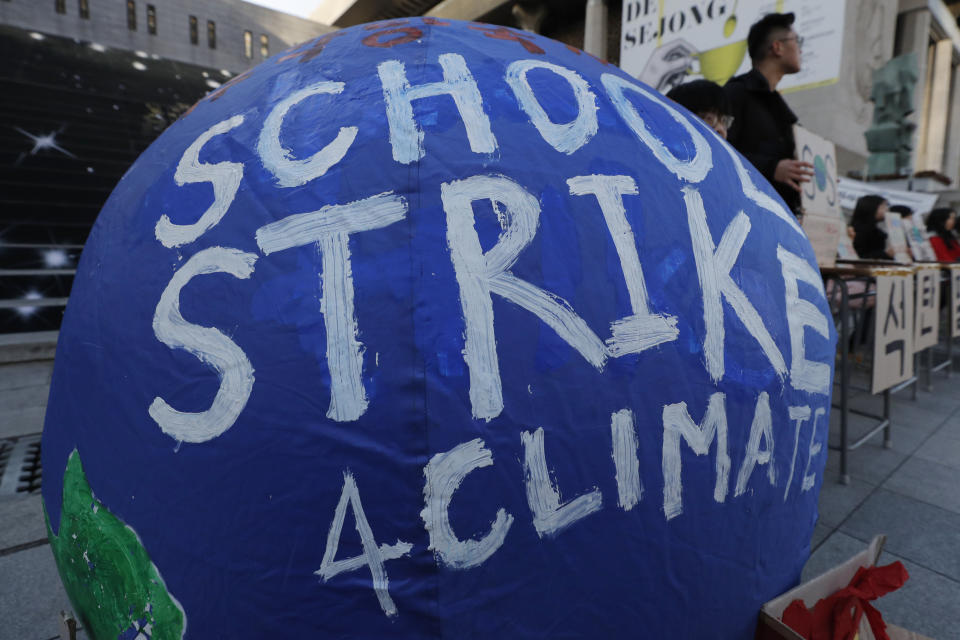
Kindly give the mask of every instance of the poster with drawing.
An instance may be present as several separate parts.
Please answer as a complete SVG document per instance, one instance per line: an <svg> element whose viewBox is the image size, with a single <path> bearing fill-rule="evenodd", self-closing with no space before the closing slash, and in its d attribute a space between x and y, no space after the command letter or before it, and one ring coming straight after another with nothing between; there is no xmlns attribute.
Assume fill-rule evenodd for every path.
<svg viewBox="0 0 960 640"><path fill-rule="evenodd" d="M906 264L912 264L912 258L908 247L902 219L899 215L892 214L888 214L884 222L888 236L887 239L887 246L894 252L893 260L899 263Z"/></svg>
<svg viewBox="0 0 960 640"><path fill-rule="evenodd" d="M853 246L852 240L848 234L845 227L844 231L838 239L837 246L837 258L843 260L854 260L858 258L858 256Z"/></svg>
<svg viewBox="0 0 960 640"><path fill-rule="evenodd" d="M916 213L912 216L905 216L901 218L905 236L911 254L912 254L914 261L923 262L936 262L937 259L929 240L927 233L923 228L923 224Z"/></svg>
<svg viewBox="0 0 960 640"><path fill-rule="evenodd" d="M778 87L782 92L835 83L839 75L844 29L845 2L833 0L627 0L622 5L620 64L623 70L663 93L680 84L693 79L704 78L723 85L732 77L748 71L751 65L747 49L747 36L751 25L768 12L796 12L794 28L803 39L803 69L798 73L785 76Z"/></svg>
<svg viewBox="0 0 960 640"><path fill-rule="evenodd" d="M840 207L837 190L837 175L836 152L834 143L802 127L795 125L794 130L797 159L811 164L814 168L814 177L803 185L801 192L801 206L805 214L813 214L833 217L842 220L843 215Z"/></svg>
<svg viewBox="0 0 960 640"><path fill-rule="evenodd" d="M916 307L914 327L914 350L919 351L936 345L938 341L940 286L940 269L936 266L918 268L916 275Z"/></svg>
<svg viewBox="0 0 960 640"><path fill-rule="evenodd" d="M877 394L902 382L913 376L913 273L907 270L899 271L888 270L888 273L877 272L873 364L871 393Z"/></svg>
<svg viewBox="0 0 960 640"><path fill-rule="evenodd" d="M834 267L838 253L838 238L849 238L846 233L846 226L843 218L822 215L808 214L803 216L801 225L813 247L818 266L823 267Z"/></svg>

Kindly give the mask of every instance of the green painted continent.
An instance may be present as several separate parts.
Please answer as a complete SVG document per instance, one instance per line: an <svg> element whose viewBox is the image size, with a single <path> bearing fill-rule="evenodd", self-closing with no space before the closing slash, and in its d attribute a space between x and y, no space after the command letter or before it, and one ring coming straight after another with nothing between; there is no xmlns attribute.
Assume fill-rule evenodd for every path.
<svg viewBox="0 0 960 640"><path fill-rule="evenodd" d="M56 564L68 595L88 635L98 640L114 639L134 629L152 640L181 640L185 626L185 615L181 606L167 590L163 580L135 532L95 499L86 478L78 452L74 450L69 457L64 478L63 501L58 535L54 535L47 516L47 530Z"/></svg>

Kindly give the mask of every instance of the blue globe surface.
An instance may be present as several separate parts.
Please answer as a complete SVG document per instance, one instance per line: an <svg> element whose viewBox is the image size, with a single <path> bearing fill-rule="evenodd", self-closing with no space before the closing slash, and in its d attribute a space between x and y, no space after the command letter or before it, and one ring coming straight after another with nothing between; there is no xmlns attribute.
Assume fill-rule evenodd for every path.
<svg viewBox="0 0 960 640"><path fill-rule="evenodd" d="M418 18L340 30L272 58L215 92L165 132L125 175L106 204L84 250L60 336L43 443L44 497L55 555L72 601L90 629L131 638L148 624L152 638L751 638L761 604L795 584L807 556L826 454L835 333L810 244L775 192L749 164L696 118L616 68L561 43L503 27Z"/></svg>

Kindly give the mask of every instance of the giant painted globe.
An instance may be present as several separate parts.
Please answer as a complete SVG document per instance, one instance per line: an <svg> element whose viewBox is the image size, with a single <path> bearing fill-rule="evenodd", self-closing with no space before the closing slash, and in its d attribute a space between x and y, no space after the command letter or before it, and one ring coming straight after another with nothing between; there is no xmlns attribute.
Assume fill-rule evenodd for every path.
<svg viewBox="0 0 960 640"><path fill-rule="evenodd" d="M796 583L808 552L825 459L835 334L811 248L796 221L763 178L701 121L616 68L569 46L518 30L417 17L340 30L273 57L203 99L150 147L116 186L85 247L60 335L43 444L44 498L54 555L71 601L89 635L98 638L749 638L761 604Z"/></svg>

